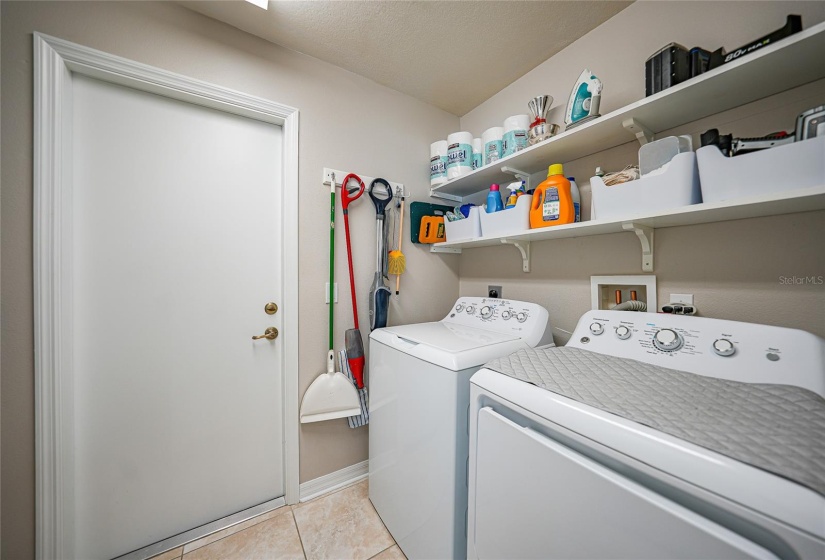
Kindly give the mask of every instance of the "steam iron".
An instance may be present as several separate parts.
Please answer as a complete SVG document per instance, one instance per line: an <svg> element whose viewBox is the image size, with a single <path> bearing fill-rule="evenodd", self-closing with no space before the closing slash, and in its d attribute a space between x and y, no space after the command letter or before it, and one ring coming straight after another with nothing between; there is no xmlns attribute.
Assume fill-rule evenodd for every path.
<svg viewBox="0 0 825 560"><path fill-rule="evenodd" d="M599 108L602 89L602 82L586 68L579 77L571 93L566 109L565 115L566 131L574 127L599 117Z"/></svg>

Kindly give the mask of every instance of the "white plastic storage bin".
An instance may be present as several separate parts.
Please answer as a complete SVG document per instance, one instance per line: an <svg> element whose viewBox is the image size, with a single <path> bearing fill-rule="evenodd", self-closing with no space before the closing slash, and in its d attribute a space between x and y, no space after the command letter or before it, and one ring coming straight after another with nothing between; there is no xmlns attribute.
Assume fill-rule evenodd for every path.
<svg viewBox="0 0 825 560"><path fill-rule="evenodd" d="M482 228L479 214L481 209L477 206L471 208L468 217L464 219L456 221L448 221L445 217L446 239L447 242L452 242L481 237Z"/></svg>
<svg viewBox="0 0 825 560"><path fill-rule="evenodd" d="M696 155L693 151L675 155L663 173L612 186L606 186L600 177L592 177L590 181L593 205L598 220L618 219L643 214L649 214L702 202L702 198L696 161Z"/></svg>
<svg viewBox="0 0 825 560"><path fill-rule="evenodd" d="M716 146L707 146L698 150L697 154L703 200L707 202L713 202L825 185L825 136L823 136L733 157L725 157Z"/></svg>
<svg viewBox="0 0 825 560"><path fill-rule="evenodd" d="M532 199L532 195L523 195L518 198L515 207L492 213L487 213L485 209L480 208L479 212L481 220L481 230L485 237L502 237L527 232L530 228L529 216Z"/></svg>

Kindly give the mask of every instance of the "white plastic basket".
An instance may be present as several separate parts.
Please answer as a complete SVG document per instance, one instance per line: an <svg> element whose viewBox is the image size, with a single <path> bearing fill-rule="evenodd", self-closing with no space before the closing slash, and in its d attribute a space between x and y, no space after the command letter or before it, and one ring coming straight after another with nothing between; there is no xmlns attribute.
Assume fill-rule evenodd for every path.
<svg viewBox="0 0 825 560"><path fill-rule="evenodd" d="M482 230L479 213L480 208L476 206L471 208L468 217L464 219L456 221L449 221L445 219L445 233L447 242L452 242L481 237Z"/></svg>
<svg viewBox="0 0 825 560"><path fill-rule="evenodd" d="M733 157L725 157L716 146L707 146L697 150L697 155L702 194L704 202L713 202L825 185L825 136L824 136Z"/></svg>
<svg viewBox="0 0 825 560"><path fill-rule="evenodd" d="M593 205L598 221L607 220L653 213L702 202L702 198L696 161L696 155L693 151L675 155L663 173L656 175L649 175L633 181L607 187L599 176L590 179Z"/></svg>
<svg viewBox="0 0 825 560"><path fill-rule="evenodd" d="M502 237L527 232L530 228L530 223L529 216L532 199L532 195L523 195L518 198L515 207L492 213L488 213L482 208L479 212L481 220L481 232L486 237Z"/></svg>

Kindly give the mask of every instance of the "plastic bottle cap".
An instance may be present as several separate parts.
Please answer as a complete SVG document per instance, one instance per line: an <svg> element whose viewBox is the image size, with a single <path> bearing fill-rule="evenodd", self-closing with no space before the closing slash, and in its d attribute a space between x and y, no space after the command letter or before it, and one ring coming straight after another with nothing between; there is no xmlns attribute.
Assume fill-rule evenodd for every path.
<svg viewBox="0 0 825 560"><path fill-rule="evenodd" d="M572 182L575 181L575 177L570 176L572 177L567 177L568 180Z"/></svg>
<svg viewBox="0 0 825 560"><path fill-rule="evenodd" d="M563 165L561 164L553 164L549 166L548 171L548 177L554 175L563 175Z"/></svg>
<svg viewBox="0 0 825 560"><path fill-rule="evenodd" d="M490 189L490 191L498 191L500 190L500 186L497 184L491 184Z"/></svg>

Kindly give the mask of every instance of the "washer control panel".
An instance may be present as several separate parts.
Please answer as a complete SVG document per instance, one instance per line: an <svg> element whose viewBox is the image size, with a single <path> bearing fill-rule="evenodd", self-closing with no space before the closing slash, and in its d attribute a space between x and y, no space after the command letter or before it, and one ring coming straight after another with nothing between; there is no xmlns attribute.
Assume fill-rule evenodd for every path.
<svg viewBox="0 0 825 560"><path fill-rule="evenodd" d="M534 303L494 298L460 297L443 321L504 333L511 333L528 341L533 341L532 346L552 343L551 329L548 311L543 307Z"/></svg>
<svg viewBox="0 0 825 560"><path fill-rule="evenodd" d="M779 327L692 316L621 311L593 310L582 316L567 346L639 361L674 369L720 378L746 382L791 384L807 388L825 396L825 340L804 331Z"/></svg>

